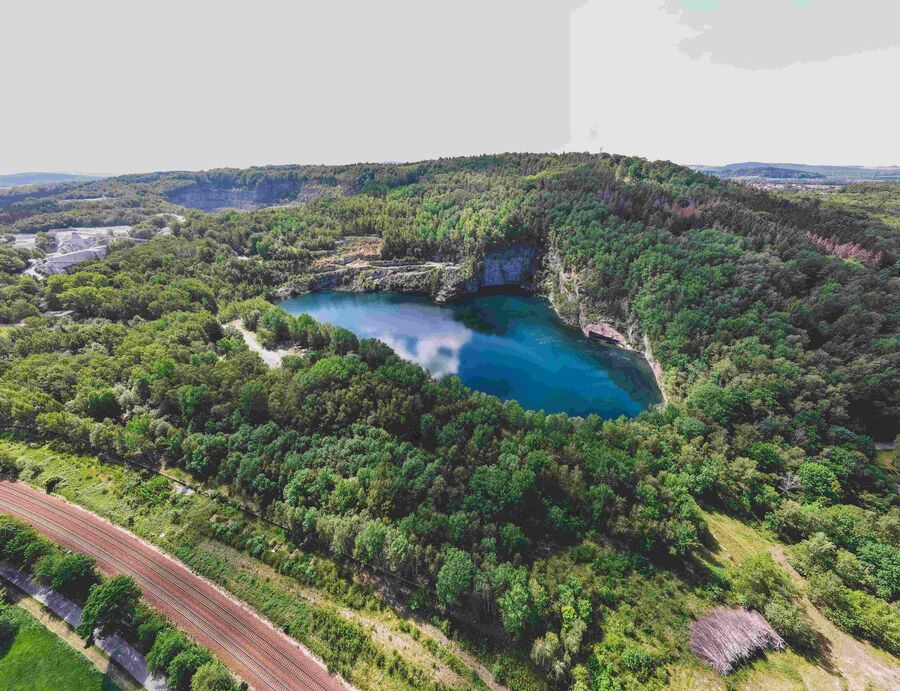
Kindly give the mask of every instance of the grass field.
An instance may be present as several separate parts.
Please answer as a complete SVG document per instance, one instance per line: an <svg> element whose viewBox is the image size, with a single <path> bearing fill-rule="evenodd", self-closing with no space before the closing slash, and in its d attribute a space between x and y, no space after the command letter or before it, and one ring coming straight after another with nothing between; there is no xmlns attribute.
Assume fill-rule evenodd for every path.
<svg viewBox="0 0 900 691"><path fill-rule="evenodd" d="M7 691L65 691L69 690L88 691L100 690L111 691L118 689L111 679L99 671L89 660L42 625L23 609L15 606L9 606L3 615L17 621L19 627L12 642L0 645L0 689Z"/></svg>

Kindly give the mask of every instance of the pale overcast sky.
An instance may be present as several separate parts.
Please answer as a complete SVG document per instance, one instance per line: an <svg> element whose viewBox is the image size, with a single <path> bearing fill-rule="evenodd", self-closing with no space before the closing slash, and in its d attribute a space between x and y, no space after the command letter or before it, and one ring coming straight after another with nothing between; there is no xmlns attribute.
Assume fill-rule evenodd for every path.
<svg viewBox="0 0 900 691"><path fill-rule="evenodd" d="M405 160L500 151L602 150L691 163L722 163L747 160L874 165L900 164L900 138L895 124L900 107L900 2L889 0L334 0L277 1L187 0L134 3L117 0L28 0L3 7L4 36L0 46L4 96L0 109L0 173L41 170L110 173L262 164Z"/></svg>

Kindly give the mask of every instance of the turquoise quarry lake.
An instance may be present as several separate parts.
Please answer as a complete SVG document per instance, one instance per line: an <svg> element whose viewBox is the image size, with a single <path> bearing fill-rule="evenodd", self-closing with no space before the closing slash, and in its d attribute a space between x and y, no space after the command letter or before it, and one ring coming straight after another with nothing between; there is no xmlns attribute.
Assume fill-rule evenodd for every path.
<svg viewBox="0 0 900 691"><path fill-rule="evenodd" d="M593 342L577 330L564 326L543 298L503 293L470 296L440 306L421 296L387 292L362 293L312 292L278 304L292 315L307 313L319 321L340 325L360 337L380 339L402 357L422 365L437 377L455 374L470 388L496 396L502 400L517 399L524 408L584 416L593 413L605 418L636 415L662 398L648 363L639 354Z"/></svg>

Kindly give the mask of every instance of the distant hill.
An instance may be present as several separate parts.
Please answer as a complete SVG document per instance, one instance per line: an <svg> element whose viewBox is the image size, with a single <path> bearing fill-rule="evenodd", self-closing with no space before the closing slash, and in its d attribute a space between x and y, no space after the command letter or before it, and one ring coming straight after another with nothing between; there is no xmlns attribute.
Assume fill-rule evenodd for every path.
<svg viewBox="0 0 900 691"><path fill-rule="evenodd" d="M66 182L80 182L96 180L100 177L79 174L59 173L37 172L26 172L6 175L0 175L0 188L7 188L30 185L39 185Z"/></svg>
<svg viewBox="0 0 900 691"><path fill-rule="evenodd" d="M751 162L744 162L718 166L710 166L694 165L693 169L725 179L760 179L784 182L839 184L868 181L900 181L900 166L884 167L808 165L804 164Z"/></svg>
<svg viewBox="0 0 900 691"><path fill-rule="evenodd" d="M754 177L777 178L810 179L823 179L826 177L820 173L815 173L792 169L772 166L752 167L745 167L729 169L727 172L731 177Z"/></svg>

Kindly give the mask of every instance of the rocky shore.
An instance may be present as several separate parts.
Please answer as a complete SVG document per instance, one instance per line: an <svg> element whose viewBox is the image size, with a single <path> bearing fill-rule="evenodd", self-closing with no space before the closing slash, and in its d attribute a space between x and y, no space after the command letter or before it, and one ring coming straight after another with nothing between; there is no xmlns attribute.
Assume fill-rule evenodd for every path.
<svg viewBox="0 0 900 691"><path fill-rule="evenodd" d="M667 397L663 384L663 369L655 358L648 337L640 331L636 321L622 322L594 312L581 295L578 277L574 271L567 272L558 253L552 250L543 254L535 246L519 244L493 251L484 256L477 269L452 262L429 261L423 262L384 260L379 258L380 243L377 238L346 238L337 246L337 253L320 259L312 278L282 286L275 294L279 300L309 291L342 290L358 292L373 291L393 291L428 295L438 304L489 288L514 287L548 298L554 310L564 323L579 328L587 337L617 347L641 353L649 364L665 401Z"/></svg>
<svg viewBox="0 0 900 691"><path fill-rule="evenodd" d="M632 320L623 321L595 311L589 307L588 302L581 294L579 278L574 270L566 271L562 259L556 250L550 250L545 257L542 287L542 293L548 297L554 310L563 322L580 329L588 337L621 348L641 353L650 366L664 401L668 399L664 384L663 368L655 357L648 337L642 333L636 321ZM615 312L623 314L629 314L627 306L621 304Z"/></svg>

